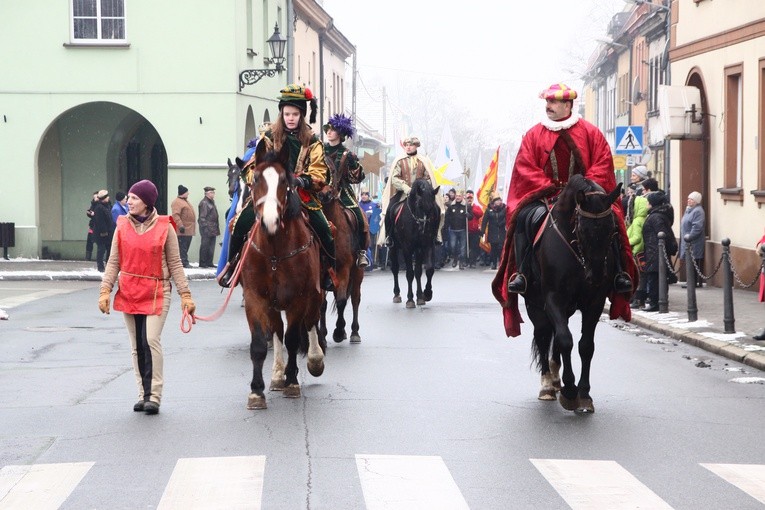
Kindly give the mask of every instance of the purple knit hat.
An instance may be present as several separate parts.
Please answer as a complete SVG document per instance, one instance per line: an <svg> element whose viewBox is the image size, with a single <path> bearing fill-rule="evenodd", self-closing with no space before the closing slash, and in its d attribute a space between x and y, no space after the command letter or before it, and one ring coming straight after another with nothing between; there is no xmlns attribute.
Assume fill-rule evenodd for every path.
<svg viewBox="0 0 765 510"><path fill-rule="evenodd" d="M149 180L141 180L132 185L129 192L135 195L142 200L147 207L149 211L153 211L158 195L158 191L154 183Z"/></svg>

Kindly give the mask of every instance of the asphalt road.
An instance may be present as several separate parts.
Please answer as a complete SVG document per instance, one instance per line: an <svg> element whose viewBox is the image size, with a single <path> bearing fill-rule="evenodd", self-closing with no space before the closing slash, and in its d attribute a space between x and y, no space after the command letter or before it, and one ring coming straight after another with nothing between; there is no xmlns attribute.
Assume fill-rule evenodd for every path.
<svg viewBox="0 0 765 510"><path fill-rule="evenodd" d="M245 410L251 372L247 327L237 293L222 318L213 323L198 322L189 334L180 333L179 299L175 296L163 337L166 385L159 416L131 412L136 395L127 339L120 313L103 316L97 310L97 282L1 282L0 307L11 311L11 320L0 322L0 492L0 508L33 508L22 499L44 495L53 509L210 507L209 498L230 509L238 498L242 508L287 509L463 508L481 509L574 508L763 508L765 449L757 439L765 422L764 385L731 382L762 380L762 372L617 321L598 325L592 380L595 415L578 416L553 403L538 402L539 377L530 365L530 327L517 340L503 337L499 308L489 294L490 271L437 271L434 301L413 311L391 303L392 283L389 272L368 273L363 287L361 345L329 342L324 375L311 377L300 359L303 398L289 399L269 392L267 411ZM214 281L192 281L191 286L201 316L211 314L224 300ZM270 379L270 354L264 376Z"/></svg>

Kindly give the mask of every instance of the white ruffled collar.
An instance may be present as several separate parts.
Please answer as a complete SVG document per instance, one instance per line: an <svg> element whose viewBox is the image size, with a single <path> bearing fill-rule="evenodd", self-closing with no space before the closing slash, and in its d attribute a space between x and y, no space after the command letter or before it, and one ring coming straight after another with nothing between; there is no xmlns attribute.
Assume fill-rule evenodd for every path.
<svg viewBox="0 0 765 510"><path fill-rule="evenodd" d="M555 121L545 118L541 123L543 126L552 131L558 131L570 128L578 122L581 118L580 113L572 113L572 115L566 119L561 121Z"/></svg>

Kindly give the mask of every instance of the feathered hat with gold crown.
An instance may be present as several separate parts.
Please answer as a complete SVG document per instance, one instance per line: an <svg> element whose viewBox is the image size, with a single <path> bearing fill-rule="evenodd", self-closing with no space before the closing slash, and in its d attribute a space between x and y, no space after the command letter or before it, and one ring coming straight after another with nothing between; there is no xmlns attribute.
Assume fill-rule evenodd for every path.
<svg viewBox="0 0 765 510"><path fill-rule="evenodd" d="M306 118L307 114L307 106L310 102L311 108L309 123L312 124L316 122L316 116L317 102L310 89L306 87L295 84L291 84L280 90L279 103L278 107L280 111L286 105L296 106Z"/></svg>

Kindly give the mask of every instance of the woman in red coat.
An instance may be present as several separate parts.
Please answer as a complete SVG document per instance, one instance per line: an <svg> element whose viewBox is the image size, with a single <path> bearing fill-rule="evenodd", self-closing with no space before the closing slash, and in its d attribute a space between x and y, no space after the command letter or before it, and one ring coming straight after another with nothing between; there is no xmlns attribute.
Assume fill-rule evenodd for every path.
<svg viewBox="0 0 765 510"><path fill-rule="evenodd" d="M759 301L761 302L765 302L765 271L760 276ZM761 256L761 257L765 256L765 235L758 241L755 249L757 254ZM753 336L754 339L759 340L765 340L765 327L758 332L758 333ZM763 272L765 269L763 267Z"/></svg>

